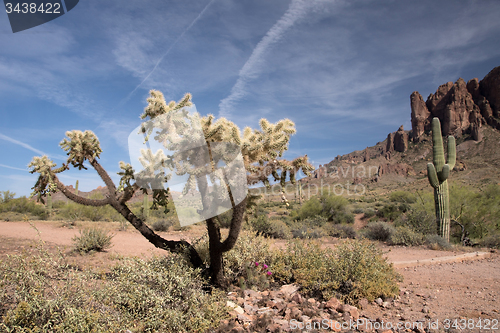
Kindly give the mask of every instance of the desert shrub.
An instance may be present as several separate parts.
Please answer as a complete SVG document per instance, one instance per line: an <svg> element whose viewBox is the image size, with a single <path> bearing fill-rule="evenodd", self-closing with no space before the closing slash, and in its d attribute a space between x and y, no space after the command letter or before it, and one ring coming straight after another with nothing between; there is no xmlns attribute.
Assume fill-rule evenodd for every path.
<svg viewBox="0 0 500 333"><path fill-rule="evenodd" d="M350 225L340 224L328 224L328 225L324 227L324 228L329 236L340 238L344 238L355 239L357 236L356 230Z"/></svg>
<svg viewBox="0 0 500 333"><path fill-rule="evenodd" d="M151 226L154 231L158 231L163 232L168 231L170 227L174 225L175 223L174 219L170 218L171 219L161 219L156 221L151 224Z"/></svg>
<svg viewBox="0 0 500 333"><path fill-rule="evenodd" d="M323 211L323 207L319 199L315 197L313 197L308 200L304 202L304 203L300 208L298 212L298 217L302 220L310 217L314 217L318 215L321 215Z"/></svg>
<svg viewBox="0 0 500 333"><path fill-rule="evenodd" d="M445 240L445 239L440 236L436 234L432 235L426 235L425 238L425 243L430 249L437 250L448 250L452 248L451 244Z"/></svg>
<svg viewBox="0 0 500 333"><path fill-rule="evenodd" d="M272 241L255 231L251 231L243 230L240 235L238 241L232 250L224 253L224 262L225 274L228 280L233 283L236 283L240 277L244 276L246 272L246 268L249 264L257 262L269 265L272 271L273 253L270 247ZM209 254L208 250L209 246L208 237L206 234L193 244L205 264L209 265Z"/></svg>
<svg viewBox="0 0 500 333"><path fill-rule="evenodd" d="M416 198L415 194L404 191L397 191L390 193L389 198L389 200L392 202L405 203L410 204L415 203L417 198Z"/></svg>
<svg viewBox="0 0 500 333"><path fill-rule="evenodd" d="M176 256L171 256L146 260L134 258L122 259L109 273L77 270L68 266L62 256L50 254L40 247L36 250L8 257L0 262L0 314L4 314L0 320L0 332L120 332L127 328L135 332L204 332L217 326L227 315L226 303L222 292L214 290L209 294L203 291L203 286L206 282L201 277L199 271L192 269Z"/></svg>
<svg viewBox="0 0 500 333"><path fill-rule="evenodd" d="M426 235L436 234L437 228L436 218L434 214L428 212L420 207L416 207L415 209L409 210L406 214L402 215L396 220L395 225L398 226L405 226L418 233Z"/></svg>
<svg viewBox="0 0 500 333"><path fill-rule="evenodd" d="M6 203L14 198L16 194L8 190L6 191L0 191L0 203Z"/></svg>
<svg viewBox="0 0 500 333"><path fill-rule="evenodd" d="M389 243L392 245L398 245L411 246L422 245L424 241L424 237L422 234L418 233L407 227L403 226L399 226L395 228L395 229L391 235L390 234Z"/></svg>
<svg viewBox="0 0 500 333"><path fill-rule="evenodd" d="M341 196L331 195L325 195L321 197L321 201L323 205L323 214L328 220L334 223L354 223L354 215L348 210L349 201Z"/></svg>
<svg viewBox="0 0 500 333"><path fill-rule="evenodd" d="M383 257L381 251L370 241L346 240L334 249L322 249L319 243L312 241L307 242L299 241L294 241L289 244L286 251L277 252L273 266L275 279L288 283L294 281L302 286L305 292L312 296L318 296L326 300L333 296L335 296L344 301L354 304L361 298L366 298L371 301L378 297L386 297L395 296L399 292L397 283L402 278Z"/></svg>
<svg viewBox="0 0 500 333"><path fill-rule="evenodd" d="M382 242L388 241L393 233L394 233L395 229L393 226L387 223L383 222L370 222L366 227L366 228L364 232L364 236L371 240L384 241Z"/></svg>
<svg viewBox="0 0 500 333"><path fill-rule="evenodd" d="M376 215L376 211L370 208L369 208L364 211L364 218L370 218Z"/></svg>
<svg viewBox="0 0 500 333"><path fill-rule="evenodd" d="M25 197L19 197L21 198L12 199L12 198L0 204L0 213L6 213L13 212L11 213L29 214L37 217L41 219L45 219L47 217L47 213L45 207L30 200Z"/></svg>
<svg viewBox="0 0 500 333"><path fill-rule="evenodd" d="M359 207L357 209L356 207L353 211L354 214L362 214L364 213L364 209Z"/></svg>
<svg viewBox="0 0 500 333"><path fill-rule="evenodd" d="M311 239L320 238L324 236L325 236L325 232L323 229L316 227L310 227L302 225L303 226L297 226L293 228L291 232L293 236L293 238L306 239Z"/></svg>
<svg viewBox="0 0 500 333"><path fill-rule="evenodd" d="M113 304L118 311L141 325L141 331L150 332L179 332L183 331L196 332L203 332L227 316L222 292L214 290L209 294L203 292L203 286L206 282L200 278L200 272L191 268L176 256L162 256L146 260L135 258L129 258L113 268L108 278L112 281L98 296L104 304Z"/></svg>
<svg viewBox="0 0 500 333"><path fill-rule="evenodd" d="M390 204L385 204L383 207L378 210L377 215L378 217L388 219L386 220L393 221L400 217L401 214L407 211L411 208L409 204L403 203L388 203Z"/></svg>
<svg viewBox="0 0 500 333"><path fill-rule="evenodd" d="M72 239L74 243L74 249L81 253L87 253L95 251L100 252L105 250L111 247L111 240L114 235L110 235L105 231L101 229L93 227L95 228L90 228L84 229L80 231L80 236L76 236Z"/></svg>
<svg viewBox="0 0 500 333"><path fill-rule="evenodd" d="M269 221L269 228L266 234L268 236L273 238L284 239L289 239L293 236L287 224L281 220L277 219L273 219Z"/></svg>
<svg viewBox="0 0 500 333"><path fill-rule="evenodd" d="M296 213L292 213L292 216L296 217L296 219L303 220L310 218L314 218L317 216L324 216L328 221L332 221L335 223L350 223L354 222L354 216L348 209L349 201L341 196L329 195L325 194L318 199L317 197L313 197L305 202Z"/></svg>
<svg viewBox="0 0 500 333"><path fill-rule="evenodd" d="M486 237L481 240L480 245L484 247L500 249L500 234L495 234L497 235L491 235Z"/></svg>

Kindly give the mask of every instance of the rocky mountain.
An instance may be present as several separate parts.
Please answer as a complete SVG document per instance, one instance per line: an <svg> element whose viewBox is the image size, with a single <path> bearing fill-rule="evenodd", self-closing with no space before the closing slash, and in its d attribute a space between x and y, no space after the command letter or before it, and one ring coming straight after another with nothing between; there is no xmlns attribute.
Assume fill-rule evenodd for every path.
<svg viewBox="0 0 500 333"><path fill-rule="evenodd" d="M453 135L457 140L457 155L458 159L454 172L460 173L466 181L472 182L474 177L481 179L491 177L500 182L500 149L497 145L500 141L500 66L490 71L481 81L475 78L466 82L460 77L455 83L449 82L440 86L434 94L430 94L425 102L418 91L413 92L410 97L411 119L412 129L406 132L402 125L397 131L388 134L385 140L363 150L337 157L329 163L322 165L314 172L313 177L303 178L301 183L335 184L345 180L352 184L395 183L407 183L426 178L426 164L432 159L432 146L430 132L430 125L433 117L440 118L443 136ZM471 169L477 171L471 176Z"/></svg>
<svg viewBox="0 0 500 333"><path fill-rule="evenodd" d="M436 117L440 119L443 135L449 135L460 136L465 133L470 134L474 140L479 140L481 126L487 124L500 130L500 122L498 118L500 111L500 65L491 71L480 81L476 78L470 80L466 83L461 77L455 83L449 82L440 86L434 94L430 94L425 102L420 94L416 91L412 93L410 97L412 130L411 137L414 142L419 142L425 132L429 131L432 118Z"/></svg>

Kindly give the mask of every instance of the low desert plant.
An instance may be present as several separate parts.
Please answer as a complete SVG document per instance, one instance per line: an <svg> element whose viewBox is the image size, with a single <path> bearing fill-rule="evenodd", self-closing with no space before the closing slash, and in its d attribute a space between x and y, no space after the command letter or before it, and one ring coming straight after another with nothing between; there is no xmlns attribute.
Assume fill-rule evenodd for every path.
<svg viewBox="0 0 500 333"><path fill-rule="evenodd" d="M151 228L155 231L165 232L169 230L169 228L175 224L173 220L174 219L161 219L152 223Z"/></svg>
<svg viewBox="0 0 500 333"><path fill-rule="evenodd" d="M371 301L378 297L391 297L396 295L399 291L397 282L401 280L401 276L395 271L392 265L388 263L374 243L367 240L347 240L343 242L335 249L323 249L318 242L314 241L305 242L296 240L290 243L285 251L276 252L273 264L273 275L275 280L284 283L289 283L293 281L301 285L307 294L325 299L335 296L344 301L354 304L361 298L366 298Z"/></svg>
<svg viewBox="0 0 500 333"><path fill-rule="evenodd" d="M448 250L452 248L451 244L442 237L436 234L432 235L429 235L425 236L425 243L430 249L437 250Z"/></svg>
<svg viewBox="0 0 500 333"><path fill-rule="evenodd" d="M367 225L365 230L364 231L364 236L369 239L371 240L384 241L382 242L388 241L395 230L393 226L385 222L379 222L381 221L377 222L372 222Z"/></svg>
<svg viewBox="0 0 500 333"><path fill-rule="evenodd" d="M228 315L224 293L216 289L207 294L203 289L207 282L201 278L199 270L194 270L177 256L156 257L146 260L135 258L123 258L107 273L96 271L74 269L66 263L64 256L51 254L44 250L42 246L19 255L9 256L0 262L0 332L120 332L127 328L135 332L205 332L215 327Z"/></svg>
<svg viewBox="0 0 500 333"><path fill-rule="evenodd" d="M403 226L397 226L389 238L389 243L392 245L396 245L413 246L422 245L424 242L424 237L422 234L418 233L407 227Z"/></svg>
<svg viewBox="0 0 500 333"><path fill-rule="evenodd" d="M101 252L111 247L111 240L114 235L109 235L109 233L101 229L93 227L95 228L87 228L80 231L80 236L76 236L72 239L74 243L74 249L81 253L97 252Z"/></svg>
<svg viewBox="0 0 500 333"><path fill-rule="evenodd" d="M344 238L355 239L357 236L356 230L351 226L353 225L337 224L330 224L324 227L324 228L329 236L340 238Z"/></svg>
<svg viewBox="0 0 500 333"><path fill-rule="evenodd" d="M500 234L495 234L497 235L492 235L488 236L481 240L480 245L484 247L500 249Z"/></svg>

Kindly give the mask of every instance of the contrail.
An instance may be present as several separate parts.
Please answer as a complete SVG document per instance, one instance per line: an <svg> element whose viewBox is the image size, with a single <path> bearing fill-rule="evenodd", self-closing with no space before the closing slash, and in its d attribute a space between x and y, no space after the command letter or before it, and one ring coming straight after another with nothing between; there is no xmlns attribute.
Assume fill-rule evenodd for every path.
<svg viewBox="0 0 500 333"><path fill-rule="evenodd" d="M22 142L18 140L12 138L0 133L0 139L2 139L18 145L23 147L36 153L40 155L46 155L53 158L61 160L65 160L68 158L67 157L60 155L51 155L44 153L44 152L33 147L28 144ZM3 166L6 167L8 166Z"/></svg>
<svg viewBox="0 0 500 333"><path fill-rule="evenodd" d="M230 95L222 100L219 105L219 116L228 116L235 103L246 95L246 84L253 79L257 78L260 74L262 61L266 50L273 44L279 41L286 32L289 29L300 19L305 16L308 10L316 2L309 0L292 0L291 4L284 14L271 28L261 40L254 49L251 55L240 71L238 79L234 86L232 87Z"/></svg>
<svg viewBox="0 0 500 333"><path fill-rule="evenodd" d="M30 170L27 168L24 169L20 168L14 167L1 164L0 163L0 167L1 167L17 170L26 171Z"/></svg>
<svg viewBox="0 0 500 333"><path fill-rule="evenodd" d="M0 133L0 139L3 139L12 143L19 145L36 153L42 155L48 155L43 152L27 144L9 137Z"/></svg>
<svg viewBox="0 0 500 333"><path fill-rule="evenodd" d="M208 8L215 0L211 0L199 14L191 23L181 34L168 49L160 58L157 62L153 69L150 72L142 81L139 85L136 86L132 92L128 94L129 95L118 104L118 107L122 105L122 103L126 102L139 87L148 79L162 61L170 52L175 46L192 27L202 16Z"/></svg>

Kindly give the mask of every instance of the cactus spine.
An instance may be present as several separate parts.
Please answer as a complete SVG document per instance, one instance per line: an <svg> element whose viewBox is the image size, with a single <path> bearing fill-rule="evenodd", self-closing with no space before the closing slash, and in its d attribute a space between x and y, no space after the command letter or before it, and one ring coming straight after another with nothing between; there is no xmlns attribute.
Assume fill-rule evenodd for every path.
<svg viewBox="0 0 500 333"><path fill-rule="evenodd" d="M433 163L428 163L427 168L428 178L429 182L434 189L434 193L436 216L438 227L438 234L449 242L450 234L450 221L449 198L448 184L447 181L451 170L454 168L456 160L456 150L455 139L453 136L449 136L447 150L448 163L445 164L444 150L441 132L440 122L438 118L433 118L432 123L433 157Z"/></svg>
<svg viewBox="0 0 500 333"><path fill-rule="evenodd" d="M79 182L80 181L76 180L75 193L77 196L78 194L78 192Z"/></svg>

